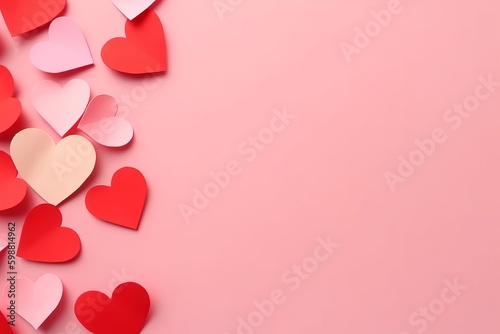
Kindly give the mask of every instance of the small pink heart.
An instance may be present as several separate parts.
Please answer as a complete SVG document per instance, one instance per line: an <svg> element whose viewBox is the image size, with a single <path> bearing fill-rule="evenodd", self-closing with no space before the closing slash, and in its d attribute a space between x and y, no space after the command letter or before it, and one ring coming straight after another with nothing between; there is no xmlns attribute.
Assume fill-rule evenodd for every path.
<svg viewBox="0 0 500 334"><path fill-rule="evenodd" d="M51 274L47 274L42 276L34 283L28 279L20 278L17 281L17 314L27 321L29 323L37 330L43 323L53 312L59 304L63 293L63 285L59 277Z"/></svg>
<svg viewBox="0 0 500 334"><path fill-rule="evenodd" d="M108 147L120 147L129 143L133 136L133 129L129 122L122 118L116 116L118 108L117 101L112 97L108 95L98 95L91 100L78 126L78 128L84 132L97 142Z"/></svg>
<svg viewBox="0 0 500 334"><path fill-rule="evenodd" d="M65 17L59 17L51 23L48 33L49 39L33 46L30 52L30 59L33 65L42 71L49 73L59 73L90 65L94 63L86 40L81 30L72 19Z"/></svg>
<svg viewBox="0 0 500 334"><path fill-rule="evenodd" d="M36 110L51 127L62 137L73 127L84 112L90 98L90 87L83 79L73 79L67 83L63 88L58 83L48 80L38 83L32 91L32 101Z"/></svg>

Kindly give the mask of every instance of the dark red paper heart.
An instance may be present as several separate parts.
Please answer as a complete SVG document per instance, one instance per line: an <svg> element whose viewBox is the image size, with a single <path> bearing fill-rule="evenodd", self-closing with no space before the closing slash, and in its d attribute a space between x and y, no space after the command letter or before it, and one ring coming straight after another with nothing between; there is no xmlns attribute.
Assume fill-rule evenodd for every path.
<svg viewBox="0 0 500 334"><path fill-rule="evenodd" d="M58 208L50 204L41 204L31 210L28 214L25 220L17 252L17 256L28 260L38 262L55 263L66 262L73 259L78 255L81 246L80 239L75 231L66 227L61 227L62 219L62 215Z"/></svg>
<svg viewBox="0 0 500 334"><path fill-rule="evenodd" d="M0 0L0 9L1 11L7 26L12 36L20 35L42 26L50 22L61 13L66 5L66 0Z"/></svg>
<svg viewBox="0 0 500 334"><path fill-rule="evenodd" d="M9 70L4 66L0 65L0 134L4 132L10 128L20 117L22 108L20 103L18 99L12 97L14 90L14 85L13 78Z"/></svg>
<svg viewBox="0 0 500 334"><path fill-rule="evenodd" d="M7 320L3 314L3 313L0 312L0 333L3 334L14 334L14 333L10 325L9 325Z"/></svg>
<svg viewBox="0 0 500 334"><path fill-rule="evenodd" d="M136 334L140 333L144 326L150 309L150 298L147 292L141 285L131 282L120 284L114 291L111 299L103 293L95 291L84 292L76 301L74 309L77 318L84 327L91 332L97 334L109 334L113 333L128 334Z"/></svg>
<svg viewBox="0 0 500 334"><path fill-rule="evenodd" d="M13 208L22 202L26 195L27 191L27 186L24 180L17 178L18 173L10 156L6 152L0 151L0 211L7 210Z"/></svg>
<svg viewBox="0 0 500 334"><path fill-rule="evenodd" d="M87 192L85 200L86 206L89 212L96 217L105 221L118 225L132 229L137 230L142 214L147 194L147 186L145 178L139 170L129 167L124 167L117 171L113 176L111 183L111 187L105 186L96 186L92 188Z"/></svg>
<svg viewBox="0 0 500 334"><path fill-rule="evenodd" d="M166 46L162 23L156 13L151 10L147 10L132 21L127 20L125 27L125 31L126 37L113 38L104 45L101 51L101 55L104 62L108 67L120 72L132 74L140 74L162 72L167 71L167 63Z"/></svg>

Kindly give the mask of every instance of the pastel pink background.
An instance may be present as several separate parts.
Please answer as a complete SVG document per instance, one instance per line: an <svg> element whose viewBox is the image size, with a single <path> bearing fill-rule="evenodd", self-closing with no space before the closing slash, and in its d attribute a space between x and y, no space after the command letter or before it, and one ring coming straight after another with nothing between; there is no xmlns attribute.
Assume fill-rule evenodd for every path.
<svg viewBox="0 0 500 334"><path fill-rule="evenodd" d="M82 254L74 263L50 265L18 260L19 275L34 280L47 272L60 276L65 286L64 301L38 332L60 334L77 319L72 311L75 300L84 291L106 289L115 271L124 270L151 293L152 311L143 333L210 334L236 334L237 316L245 317L254 310L253 301L267 299L274 288L284 290L287 300L255 333L380 334L418 333L408 322L408 316L441 295L445 280L456 278L469 288L427 327L426 333L493 334L500 332L500 156L500 89L454 132L441 118L445 110L475 91L478 76L491 74L500 81L500 4L493 1L420 0L404 4L404 11L349 64L342 55L338 44L353 41L354 28L371 20L370 10L385 8L388 1L246 0L220 20L210 0L162 0L154 7L163 22L168 45L169 71L160 85L127 115L137 134L131 146L123 151L98 147L98 167L84 187L60 206L65 224L78 232L82 241ZM125 18L108 0L69 1L66 13L83 28L95 60L95 66L66 75L46 75L32 66L28 58L31 45L46 38L46 27L30 39L11 39L2 21L0 34L2 46L0 62L9 68L15 77L17 96L23 103L26 126L36 126L56 135L35 112L29 98L31 89L41 80L48 78L63 83L76 76L89 82L93 95L109 94L118 98L142 84L142 79L116 73L103 65L99 50L110 37L122 36ZM84 205L85 192L93 185L108 184L113 172L126 165L140 169L149 182L149 197L139 231L132 231L99 221L89 214ZM399 155L407 156L415 147L413 140L427 138L435 127L443 127L449 139L393 193L384 179L384 171L396 171ZM190 204L194 187L203 188L211 171L221 170L233 158L241 163L243 171L188 225L177 210L180 203ZM274 109L285 106L298 117L249 165L237 151L238 144L267 125ZM342 246L294 293L281 280L282 273L312 254L318 237L330 236ZM18 236L25 216L19 212L2 216L0 235L6 237L8 220L18 221ZM43 201L31 189L25 211ZM25 321L18 317L17 333L35 333ZM8 151L8 140L2 139L0 149ZM79 324L73 333L87 333ZM0 266L5 271L5 253Z"/></svg>

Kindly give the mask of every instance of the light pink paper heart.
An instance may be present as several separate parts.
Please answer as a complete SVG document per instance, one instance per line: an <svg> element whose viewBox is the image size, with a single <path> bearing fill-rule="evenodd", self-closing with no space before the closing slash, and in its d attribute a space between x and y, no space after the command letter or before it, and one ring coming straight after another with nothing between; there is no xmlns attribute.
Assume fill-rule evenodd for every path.
<svg viewBox="0 0 500 334"><path fill-rule="evenodd" d="M118 108L117 101L112 97L108 95L98 95L91 100L78 126L78 128L84 132L97 142L108 147L120 147L129 143L133 136L133 129L129 122L122 118L116 116Z"/></svg>
<svg viewBox="0 0 500 334"><path fill-rule="evenodd" d="M86 40L81 30L72 19L65 17L58 17L50 25L48 33L49 39L33 46L30 52L30 60L35 67L42 71L50 73L59 73L90 65L94 63Z"/></svg>
<svg viewBox="0 0 500 334"><path fill-rule="evenodd" d="M90 98L90 87L84 80L78 79L73 79L66 84L63 88L55 82L47 80L37 84L33 90L31 95L33 104L36 110L51 127L62 137L73 127L84 112Z"/></svg>
<svg viewBox="0 0 500 334"><path fill-rule="evenodd" d="M112 0L113 4L130 20L134 19L152 5L156 0Z"/></svg>
<svg viewBox="0 0 500 334"><path fill-rule="evenodd" d="M18 278L16 291L17 303L17 314L27 321L32 326L37 330L43 323L53 312L59 304L63 294L63 285L59 277L51 274L47 274L40 277L35 283L25 278Z"/></svg>
<svg viewBox="0 0 500 334"><path fill-rule="evenodd" d="M63 138L56 146L48 134L39 129L29 128L21 131L15 135L11 142L10 149L12 159L21 177L47 202L54 205L58 205L77 190L91 174L95 166L96 158L96 152L91 142L82 136L74 135Z"/></svg>

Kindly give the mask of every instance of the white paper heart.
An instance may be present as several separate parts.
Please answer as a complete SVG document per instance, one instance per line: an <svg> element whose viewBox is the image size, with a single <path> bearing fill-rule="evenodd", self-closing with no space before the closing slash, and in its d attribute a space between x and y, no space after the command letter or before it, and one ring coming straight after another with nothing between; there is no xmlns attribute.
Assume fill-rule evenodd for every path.
<svg viewBox="0 0 500 334"><path fill-rule="evenodd" d="M135 18L143 12L153 4L156 0L112 0L112 2L129 20L133 20Z"/></svg>

